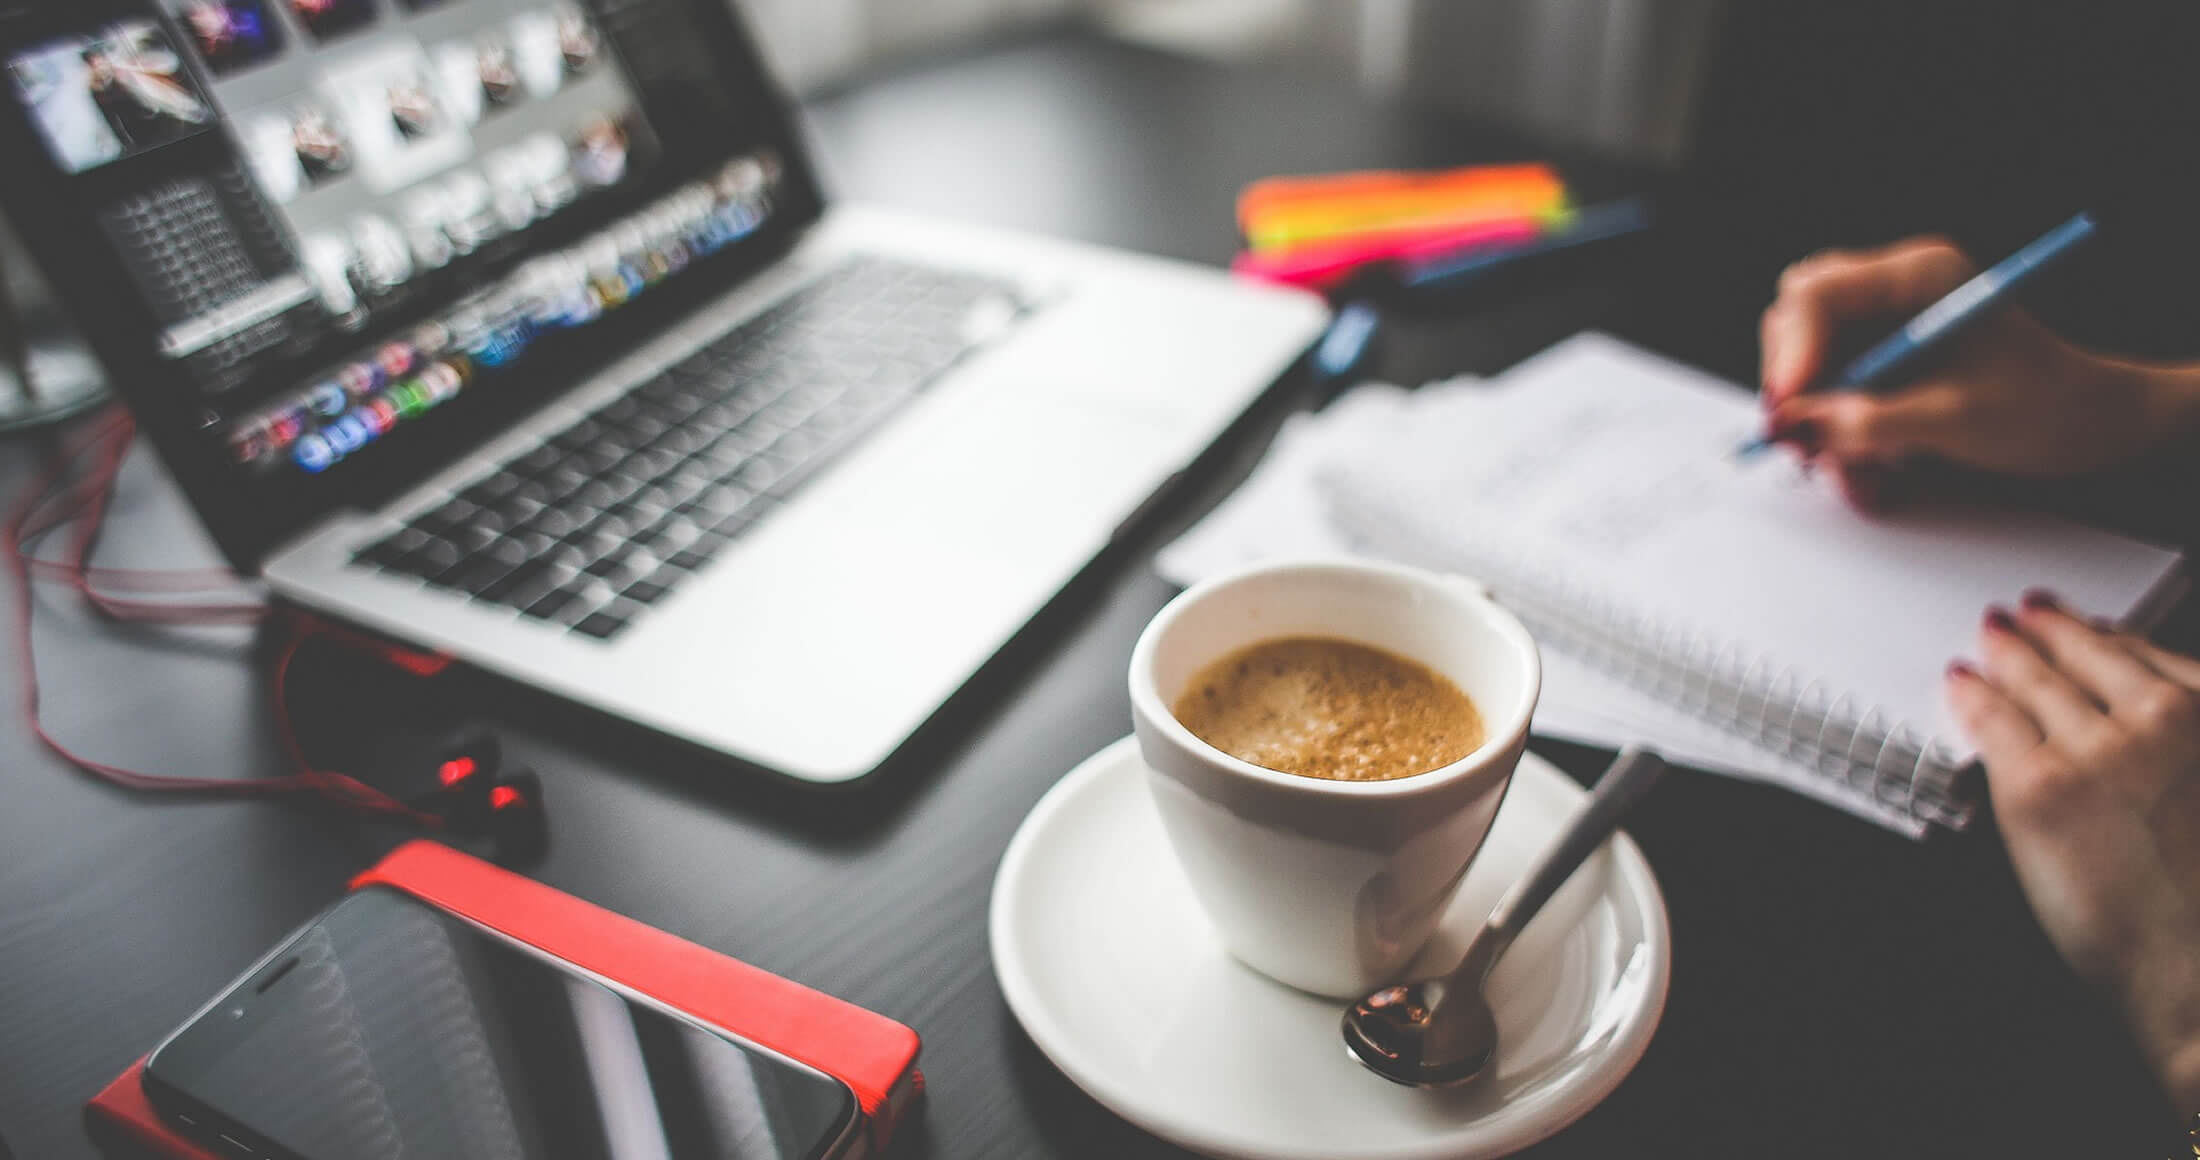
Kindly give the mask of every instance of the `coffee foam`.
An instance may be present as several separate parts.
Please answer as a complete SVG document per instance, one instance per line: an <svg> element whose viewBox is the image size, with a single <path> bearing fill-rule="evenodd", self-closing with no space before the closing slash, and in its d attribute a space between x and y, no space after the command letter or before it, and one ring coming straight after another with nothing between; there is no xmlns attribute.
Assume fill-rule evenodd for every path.
<svg viewBox="0 0 2200 1160"><path fill-rule="evenodd" d="M1472 700L1447 678L1410 659L1352 641L1320 637L1290 637L1256 643L1213 662L1198 672L1173 707L1176 717L1200 740L1240 759L1276 771L1329 780L1390 780L1438 769L1470 754L1483 742L1484 726Z"/></svg>

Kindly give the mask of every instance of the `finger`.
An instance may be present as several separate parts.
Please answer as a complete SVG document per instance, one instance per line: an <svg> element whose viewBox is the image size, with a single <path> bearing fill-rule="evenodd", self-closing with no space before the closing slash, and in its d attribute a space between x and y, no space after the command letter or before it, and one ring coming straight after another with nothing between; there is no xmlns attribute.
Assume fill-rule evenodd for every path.
<svg viewBox="0 0 2200 1160"><path fill-rule="evenodd" d="M1989 766L2008 762L2031 751L2045 740L2039 725L2019 706L1966 662L1958 661L1949 665L1944 686L1950 709L1965 734L1969 737Z"/></svg>
<svg viewBox="0 0 2200 1160"><path fill-rule="evenodd" d="M1959 456L1969 432L1966 421L1970 411L1965 389L1949 383L1926 383L1880 397L1849 390L1799 396L1780 404L1768 419L1768 434L1776 440L1788 439L1791 432L1805 432L1819 451L1845 461L1892 461L1925 451Z"/></svg>
<svg viewBox="0 0 2200 1160"><path fill-rule="evenodd" d="M2052 594L2037 590L2025 593L2017 624L2051 665L2098 702L2107 705L2113 714L2120 706L2131 706L2159 683L2163 675L2113 638L2064 611Z"/></svg>
<svg viewBox="0 0 2200 1160"><path fill-rule="evenodd" d="M1760 318L1760 390L1762 403L1768 411L1787 397L1789 393L1774 390L1776 380L1785 386L1786 376L1776 377L1775 372L1787 342L1791 311L1782 311L1777 300L1763 311Z"/></svg>
<svg viewBox="0 0 2200 1160"><path fill-rule="evenodd" d="M1982 675L2034 720L2048 737L2082 738L2106 724L2105 709L2043 656L2005 609L1989 609L1981 636Z"/></svg>
<svg viewBox="0 0 2200 1160"><path fill-rule="evenodd" d="M1797 263L1782 274L1777 297L1762 323L1761 337L1764 341L1763 383L1768 401L1774 404L1792 397L1823 372L1826 350L1843 322L1873 315L1914 312L1942 296L1971 273L1971 264L1955 247L1939 239L1905 242L1867 254L1828 253Z"/></svg>
<svg viewBox="0 0 2200 1160"><path fill-rule="evenodd" d="M2107 642L2123 649L2161 676L2193 689L2200 690L2200 659L2160 647L2138 634L2121 628L2104 616L2087 619L2088 625Z"/></svg>
<svg viewBox="0 0 2200 1160"><path fill-rule="evenodd" d="M2138 636L2118 632L2111 639L2162 676L2193 689L2200 690L2200 660L2162 648Z"/></svg>

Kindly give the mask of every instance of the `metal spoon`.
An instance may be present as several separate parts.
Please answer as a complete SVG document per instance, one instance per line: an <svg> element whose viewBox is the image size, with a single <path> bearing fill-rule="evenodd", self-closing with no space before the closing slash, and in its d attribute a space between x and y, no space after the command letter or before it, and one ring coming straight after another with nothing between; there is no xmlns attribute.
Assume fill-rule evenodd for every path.
<svg viewBox="0 0 2200 1160"><path fill-rule="evenodd" d="M1501 898L1453 971L1443 977L1387 987L1364 997L1345 1013L1341 1030L1349 1050L1363 1065L1395 1083L1420 1087L1448 1087L1469 1083L1484 1071L1495 1056L1498 1034L1494 1016L1483 993L1491 969L1525 926L1588 856L1617 829L1622 818L1661 776L1667 765L1656 752L1632 747L1621 752L1557 840Z"/></svg>

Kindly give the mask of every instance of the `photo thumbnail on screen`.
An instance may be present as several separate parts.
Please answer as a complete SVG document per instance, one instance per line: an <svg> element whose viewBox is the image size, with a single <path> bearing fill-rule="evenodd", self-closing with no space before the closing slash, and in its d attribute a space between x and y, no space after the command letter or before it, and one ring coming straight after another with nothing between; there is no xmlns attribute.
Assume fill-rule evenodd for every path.
<svg viewBox="0 0 2200 1160"><path fill-rule="evenodd" d="M267 9L268 0L184 0L171 6L180 24L188 31L204 63L217 76L232 73L278 55L283 48L283 34L274 14Z"/></svg>
<svg viewBox="0 0 2200 1160"><path fill-rule="evenodd" d="M215 119L212 106L188 74L179 52L159 25L146 19L107 24L93 35L58 39L16 54L8 64L15 97L25 106L56 162L68 172L79 173L187 137L211 127Z"/></svg>
<svg viewBox="0 0 2200 1160"><path fill-rule="evenodd" d="M567 74L577 77L584 74L592 67L600 53L601 45L596 31L577 7L562 4L556 12L555 21L560 52Z"/></svg>
<svg viewBox="0 0 2200 1160"><path fill-rule="evenodd" d="M293 13L317 40L326 40L366 26L376 19L375 0L288 0Z"/></svg>
<svg viewBox="0 0 2200 1160"><path fill-rule="evenodd" d="M474 63L484 103L494 108L512 104L521 94L521 81L509 42L490 35L476 45Z"/></svg>

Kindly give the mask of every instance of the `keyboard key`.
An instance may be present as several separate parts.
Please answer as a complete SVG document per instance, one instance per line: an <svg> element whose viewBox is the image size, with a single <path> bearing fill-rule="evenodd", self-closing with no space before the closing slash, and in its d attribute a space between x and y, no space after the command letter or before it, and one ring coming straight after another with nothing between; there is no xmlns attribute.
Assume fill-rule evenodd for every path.
<svg viewBox="0 0 2200 1160"><path fill-rule="evenodd" d="M702 536L703 528L686 515L671 515L644 531L638 538L651 551L661 555L669 555L692 544Z"/></svg>
<svg viewBox="0 0 2200 1160"><path fill-rule="evenodd" d="M607 577L624 572L627 559L635 550L635 546L629 543L586 564L581 570L588 575L596 577Z"/></svg>
<svg viewBox="0 0 2200 1160"><path fill-rule="evenodd" d="M569 510L578 509L599 512L608 508L622 499L623 493L610 482L603 479L594 479L585 484L575 492L564 506Z"/></svg>
<svg viewBox="0 0 2200 1160"><path fill-rule="evenodd" d="M591 446L609 433L604 425L589 418L583 418L560 431L548 441L548 445L558 447L569 452Z"/></svg>
<svg viewBox="0 0 2200 1160"><path fill-rule="evenodd" d="M484 509L464 499L453 499L413 519L408 526L429 534L444 534L465 525Z"/></svg>
<svg viewBox="0 0 2200 1160"><path fill-rule="evenodd" d="M460 550L455 544L445 540L431 537L420 548L406 556L398 566L400 570L425 578L431 579L457 565L463 556Z"/></svg>
<svg viewBox="0 0 2200 1160"><path fill-rule="evenodd" d="M607 511L591 522L586 530L588 534L599 539L608 539L615 543L623 543L631 538L636 528L631 520Z"/></svg>
<svg viewBox="0 0 2200 1160"><path fill-rule="evenodd" d="M711 522L740 510L753 501L756 493L736 483L717 483L699 492L692 501L688 511L704 522Z"/></svg>
<svg viewBox="0 0 2200 1160"><path fill-rule="evenodd" d="M789 473L790 463L770 454L759 454L748 459L734 474L733 481L757 493L766 491Z"/></svg>
<svg viewBox="0 0 2200 1160"><path fill-rule="evenodd" d="M487 601L524 606L531 603L558 585L550 582L550 573L540 560L524 563L476 591L476 595Z"/></svg>
<svg viewBox="0 0 2200 1160"><path fill-rule="evenodd" d="M508 470L500 470L461 491L460 497L482 507L494 508L527 482L522 476Z"/></svg>
<svg viewBox="0 0 2200 1160"><path fill-rule="evenodd" d="M525 530L536 532L555 540L565 540L581 528L581 521L572 513L562 508L546 506L524 525Z"/></svg>
<svg viewBox="0 0 2200 1160"><path fill-rule="evenodd" d="M574 589L560 587L545 593L521 610L524 615L540 619L555 619L574 605L578 594Z"/></svg>
<svg viewBox="0 0 2200 1160"><path fill-rule="evenodd" d="M701 568L713 557L716 548L723 545L723 540L711 540L706 548L701 540L695 546L673 553L667 560L667 567L685 572L693 571Z"/></svg>
<svg viewBox="0 0 2200 1160"><path fill-rule="evenodd" d="M643 606L638 603L620 600L613 602L583 618L573 626L574 631L601 639L607 639L623 629L633 617L643 610Z"/></svg>
<svg viewBox="0 0 2200 1160"><path fill-rule="evenodd" d="M624 534L614 534L592 530L583 533L567 542L581 551L582 557L576 567L582 567L589 562L618 550L626 543L629 537Z"/></svg>
<svg viewBox="0 0 2200 1160"><path fill-rule="evenodd" d="M619 472L641 480L654 480L675 470L684 461L684 454L661 448L645 448L625 457L618 465Z"/></svg>
<svg viewBox="0 0 2200 1160"><path fill-rule="evenodd" d="M606 639L614 635L626 626L626 619L601 611L587 615L572 627L574 631L600 639Z"/></svg>
<svg viewBox="0 0 2200 1160"><path fill-rule="evenodd" d="M478 595L514 571L514 564L487 555L471 557L445 573L434 578L438 585L471 594Z"/></svg>
<svg viewBox="0 0 2200 1160"><path fill-rule="evenodd" d="M631 394L623 396L600 408L591 416L602 423L620 425L641 414L642 409L640 401Z"/></svg>
<svg viewBox="0 0 2200 1160"><path fill-rule="evenodd" d="M501 539L504 533L503 527L498 523L484 521L466 526L455 530L444 537L457 548L462 556L474 556Z"/></svg>
<svg viewBox="0 0 2200 1160"><path fill-rule="evenodd" d="M577 461L562 463L546 472L535 482L539 490L529 493L547 504L555 504L587 483L592 476L581 469L581 464Z"/></svg>
<svg viewBox="0 0 2200 1160"><path fill-rule="evenodd" d="M592 557L582 546L569 542L560 542L537 554L537 558L547 570L564 572L567 578L581 570Z"/></svg>
<svg viewBox="0 0 2200 1160"><path fill-rule="evenodd" d="M563 462L565 454L561 449L546 445L538 447L515 459L508 466L508 470L528 478L537 478Z"/></svg>
<svg viewBox="0 0 2200 1160"><path fill-rule="evenodd" d="M649 576L629 584L622 593L623 598L646 605L655 603L669 593L675 583L686 575L685 571L677 568L665 567Z"/></svg>
<svg viewBox="0 0 2200 1160"><path fill-rule="evenodd" d="M710 442L715 433L707 428L692 424L671 428L662 433L654 442L654 446L668 453L682 458Z"/></svg>
<svg viewBox="0 0 2200 1160"><path fill-rule="evenodd" d="M423 547L431 538L425 533L409 527L400 529L391 535L368 546L355 555L354 559L387 568Z"/></svg>
<svg viewBox="0 0 2200 1160"><path fill-rule="evenodd" d="M504 500L493 509L500 520L508 527L516 527L526 524L546 508L544 504L530 496L514 495Z"/></svg>
<svg viewBox="0 0 2200 1160"><path fill-rule="evenodd" d="M655 413L642 412L619 425L623 443L632 448L651 444L673 429L672 424Z"/></svg>
<svg viewBox="0 0 2200 1160"><path fill-rule="evenodd" d="M571 452L570 464L582 478L594 478L626 459L631 453L619 442L601 441Z"/></svg>

